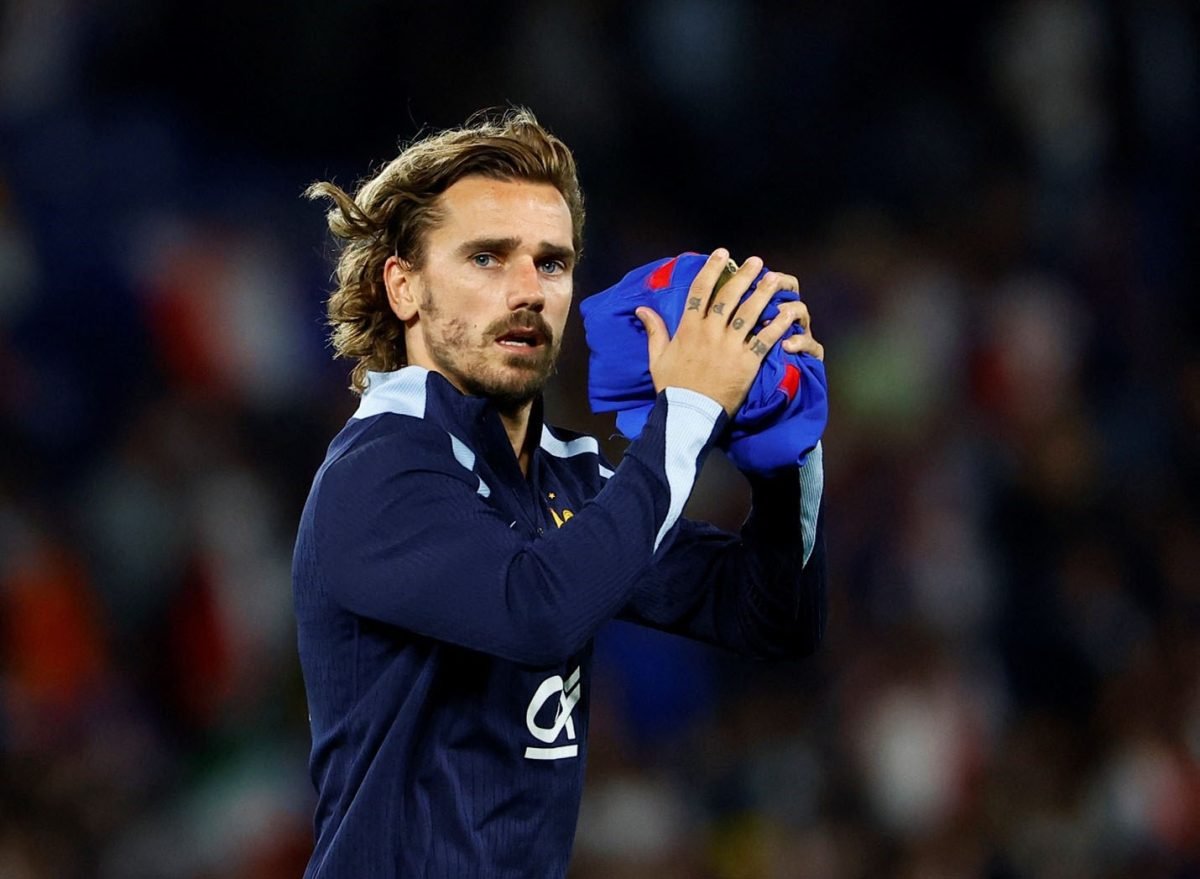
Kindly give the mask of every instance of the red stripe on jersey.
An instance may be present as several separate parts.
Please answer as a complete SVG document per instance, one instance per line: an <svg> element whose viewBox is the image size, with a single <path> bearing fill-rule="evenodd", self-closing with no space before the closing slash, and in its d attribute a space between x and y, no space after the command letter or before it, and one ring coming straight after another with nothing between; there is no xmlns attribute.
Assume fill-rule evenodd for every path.
<svg viewBox="0 0 1200 879"><path fill-rule="evenodd" d="M653 271L648 280L648 285L651 290L661 290L669 285L678 257L671 259Z"/></svg>
<svg viewBox="0 0 1200 879"><path fill-rule="evenodd" d="M801 376L800 370L793 364L787 364L785 368L785 373L777 387L787 395L789 403L794 399L799 387Z"/></svg>

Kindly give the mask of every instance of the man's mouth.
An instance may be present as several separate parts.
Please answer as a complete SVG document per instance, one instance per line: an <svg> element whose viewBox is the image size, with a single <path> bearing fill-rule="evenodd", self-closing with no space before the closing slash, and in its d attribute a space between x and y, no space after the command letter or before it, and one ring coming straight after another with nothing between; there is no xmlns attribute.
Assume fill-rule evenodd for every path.
<svg viewBox="0 0 1200 879"><path fill-rule="evenodd" d="M545 343L545 336L540 331L530 328L520 328L510 330L497 338L496 342L503 347L520 350L525 349L532 349L540 347Z"/></svg>

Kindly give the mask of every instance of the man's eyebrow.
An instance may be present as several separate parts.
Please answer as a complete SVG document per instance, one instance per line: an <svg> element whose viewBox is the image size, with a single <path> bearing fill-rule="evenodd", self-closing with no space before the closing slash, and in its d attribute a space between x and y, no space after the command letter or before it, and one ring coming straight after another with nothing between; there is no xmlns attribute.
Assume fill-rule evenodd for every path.
<svg viewBox="0 0 1200 879"><path fill-rule="evenodd" d="M548 242L541 242L539 252L539 259L556 259L561 261L566 265L571 267L574 263L576 254L573 247L552 244Z"/></svg>
<svg viewBox="0 0 1200 879"><path fill-rule="evenodd" d="M498 237L496 238L479 238L470 240L463 243L457 248L459 255L466 257L483 252L487 252L499 254L506 254L516 249L520 244L520 239L515 237Z"/></svg>
<svg viewBox="0 0 1200 879"><path fill-rule="evenodd" d="M458 255L468 257L478 253L486 252L505 255L519 248L522 242L519 237L498 237L494 238L479 238L466 241L457 248ZM573 265L575 258L575 252L573 247L543 241L538 244L538 260L557 259L569 265Z"/></svg>

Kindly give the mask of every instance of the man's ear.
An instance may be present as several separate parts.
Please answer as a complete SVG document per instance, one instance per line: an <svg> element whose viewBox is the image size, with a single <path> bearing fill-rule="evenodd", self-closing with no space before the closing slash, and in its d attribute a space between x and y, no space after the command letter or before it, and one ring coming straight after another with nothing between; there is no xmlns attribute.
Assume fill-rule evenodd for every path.
<svg viewBox="0 0 1200 879"><path fill-rule="evenodd" d="M405 323L417 315L418 298L415 283L414 273L409 264L394 255L388 258L383 269L383 278L389 304L393 312Z"/></svg>

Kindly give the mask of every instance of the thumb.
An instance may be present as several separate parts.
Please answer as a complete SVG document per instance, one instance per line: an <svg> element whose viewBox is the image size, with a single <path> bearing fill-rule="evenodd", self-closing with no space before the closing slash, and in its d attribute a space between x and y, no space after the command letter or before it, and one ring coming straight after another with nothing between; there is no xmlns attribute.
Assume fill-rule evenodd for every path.
<svg viewBox="0 0 1200 879"><path fill-rule="evenodd" d="M654 362L659 357L669 341L669 337L665 323L659 314L649 307L639 307L635 312L647 332L647 340L649 359Z"/></svg>

